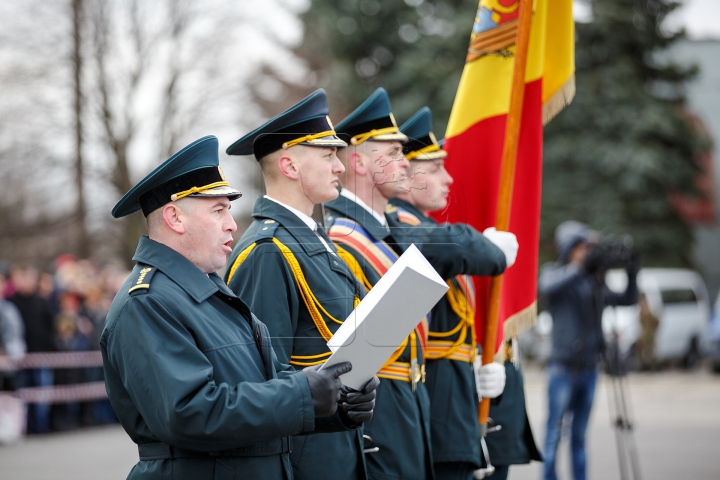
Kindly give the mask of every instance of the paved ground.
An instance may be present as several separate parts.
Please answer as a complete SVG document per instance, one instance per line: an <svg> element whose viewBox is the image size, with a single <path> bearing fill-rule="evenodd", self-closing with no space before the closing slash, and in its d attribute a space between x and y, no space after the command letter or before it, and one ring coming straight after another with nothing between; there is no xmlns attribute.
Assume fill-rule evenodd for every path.
<svg viewBox="0 0 720 480"><path fill-rule="evenodd" d="M644 479L720 480L720 376L712 376L702 371L693 372L667 371L655 374L635 374L630 379L630 392L637 425L636 434L640 463ZM137 458L137 450L119 427L104 427L74 432L29 438L21 443L0 448L0 480L87 480L124 479ZM607 380L603 379L598 389L589 434L590 480L619 479L616 445L608 411ZM544 374L536 368L527 368L525 373L529 413L539 444L544 436L545 402ZM511 468L510 480L540 479L539 464ZM566 454L563 461L561 473L568 472ZM568 449L564 443L561 447L563 453ZM567 474L560 478L570 479Z"/></svg>
<svg viewBox="0 0 720 480"><path fill-rule="evenodd" d="M720 480L720 376L711 375L705 370L690 372L671 370L658 373L634 374L629 377L629 394L636 424L635 435L642 479ZM611 427L608 392L611 380L603 376L597 390L590 422L588 445L589 478L595 480L620 479L615 430ZM541 451L544 440L546 413L545 373L533 367L525 370L527 409ZM510 480L541 479L541 463L510 468ZM561 464L557 470L561 479L570 479L567 442L560 445Z"/></svg>

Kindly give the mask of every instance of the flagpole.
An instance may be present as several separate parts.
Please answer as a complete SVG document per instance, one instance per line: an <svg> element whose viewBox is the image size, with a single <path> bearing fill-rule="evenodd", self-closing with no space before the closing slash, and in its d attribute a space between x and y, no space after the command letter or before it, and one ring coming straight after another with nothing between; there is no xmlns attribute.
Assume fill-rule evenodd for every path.
<svg viewBox="0 0 720 480"><path fill-rule="evenodd" d="M507 115L496 218L496 228L500 231L507 231L509 227L512 195L522 113L525 79L526 64L530 34L532 15L532 0L519 0L518 30L514 55L514 65L509 110ZM482 365L491 363L494 359L499 315L499 310L503 276L499 275L491 279L482 354ZM490 398L483 398L479 407L479 420L482 436L487 434L487 421L490 404Z"/></svg>

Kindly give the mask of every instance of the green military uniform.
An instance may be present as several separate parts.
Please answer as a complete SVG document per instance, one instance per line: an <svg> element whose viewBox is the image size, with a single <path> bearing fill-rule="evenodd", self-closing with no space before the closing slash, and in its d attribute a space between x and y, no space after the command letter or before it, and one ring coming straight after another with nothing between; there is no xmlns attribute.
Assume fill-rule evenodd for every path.
<svg viewBox="0 0 720 480"><path fill-rule="evenodd" d="M253 222L234 248L226 277L230 288L249 304L253 311L268 326L278 358L299 368L325 362L331 353L326 345L327 339L321 334L306 303L291 264L283 254L281 245L290 250L300 268L305 282L321 307L341 323L353 312L355 298L364 295L352 273L342 259L327 250L316 233L291 211L272 200L259 197L252 212ZM352 431L294 437L291 458L296 480L325 478L340 479L366 478L363 451L362 427ZM340 325L321 312L321 319L328 335L333 335ZM332 243L328 237L325 242L334 250Z"/></svg>
<svg viewBox="0 0 720 480"><path fill-rule="evenodd" d="M101 346L106 387L111 404L123 427L139 449L140 461L129 474L129 479L292 479L289 453L292 449L291 436L302 432L335 431L342 428L343 420L338 413L328 418L316 418L307 375L279 362L273 350L267 329L215 273L207 274L180 253L161 243L142 236L134 258L137 264L113 301L101 337ZM234 201L241 193L230 187L218 165L218 145L215 137L209 135L180 150L129 191L112 210L116 219L142 209L145 217L164 205L185 197L223 197Z"/></svg>
<svg viewBox="0 0 720 480"><path fill-rule="evenodd" d="M398 418L407 419L414 406L407 393L409 389L406 382L395 380L388 382L382 371L377 375L384 379L379 388L375 417L366 426L366 433L372 437L380 451L368 456L368 467L372 478L379 472L377 478L396 478L391 476L383 477L384 472L402 472L400 478L420 478L421 471L409 471L408 465L422 465L417 453L424 443L428 449L425 459L431 458L435 465L441 463L468 464L450 468L471 475L481 464L477 407L478 401L471 361L473 342L472 325L467 325L464 344L450 356L461 358L465 350L467 358L459 361L449 360L427 361L427 383L418 385L416 403L419 408L417 416L413 423L399 424ZM331 238L340 244L357 260L370 284L374 285L379 278L367 254L354 247L350 236L365 235L376 244L383 244L399 253L411 242L415 243L443 278L452 280L454 295L463 295L455 276L465 272L481 275L497 275L505 269L505 257L502 251L476 231L458 226L440 226L407 203L396 199L391 200L391 204L401 204L409 208L400 210L391 206L385 215L389 228L384 227L366 210L346 197L341 197L325 205L327 212L326 220ZM433 332L444 334L459 326L460 318L453 310L447 295L437 305L445 315L431 317L428 346L417 353L417 358L429 358L440 350L448 351L445 344L438 348L433 345L448 341L455 343L462 333L445 336L440 340L434 339ZM401 220L406 218L409 209L426 218L427 223L419 227L411 226ZM417 438L410 439L403 433L417 427L420 423L426 436L422 444ZM409 347L397 361L408 362L410 356ZM460 413L466 406L468 416L464 418ZM393 386L391 393L383 392ZM393 401L383 400L384 395Z"/></svg>
<svg viewBox="0 0 720 480"><path fill-rule="evenodd" d="M431 403L431 428L433 447L433 457L438 478L471 478L474 470L481 467L480 434L478 419L478 399L473 368L476 345L473 320L474 314L470 306L474 303L471 279L450 277L451 288L430 313L430 327L427 351L427 386ZM469 239L475 237L475 241L464 244L466 252L477 248L485 250L485 256L481 253L470 257L478 261L467 263L467 270L459 273L479 275L499 274L504 270L505 262L504 254L470 226L460 235L452 235L454 228L448 225L440 225L409 203L400 199L392 199L391 203L397 210L398 218L408 239L415 241L426 241L430 238L440 239L443 234L448 236L445 241ZM454 269L437 264L441 257L432 254L436 270L454 274Z"/></svg>
<svg viewBox="0 0 720 480"><path fill-rule="evenodd" d="M226 276L227 285L267 324L279 359L300 368L324 363L332 355L326 343L350 314L365 292L343 260L337 254L335 248L322 229L318 229L314 221L269 198L258 198L253 211L253 222L234 248ZM227 149L229 155L254 155L259 160L269 153L295 145L322 147L341 147L347 144L336 136L329 118L325 92L320 88L297 104L246 135ZM363 451L363 432L361 424L349 423L349 427L336 433L294 437L291 459L295 480L313 480L323 478L338 480L367 479Z"/></svg>
<svg viewBox="0 0 720 480"><path fill-rule="evenodd" d="M279 363L272 350L266 328L250 312L247 306L230 291L216 274L206 275L181 255L168 247L143 236L133 259L138 263L114 300L101 339L106 385L112 406L125 430L139 447L140 461L129 474L130 479L170 478L175 479L292 478L289 457L292 434L313 431L315 418L307 380L303 374Z"/></svg>
<svg viewBox="0 0 720 480"><path fill-rule="evenodd" d="M404 226L403 233L407 240L422 244L430 262L450 283L451 289L432 311L428 346L427 383L431 401L432 437L435 466L437 478L458 479L471 479L473 470L485 466L484 458L480 453L480 432L478 422L478 399L472 363L476 346L474 331L474 291L471 280L467 275L485 276L502 274L506 265L505 255L478 231L466 224L441 225L408 202L396 198L389 202L397 211L397 218ZM510 362L506 362L506 386L502 396L491 401L491 418L504 426L499 430L491 433L486 437L492 465L501 466L492 478L508 474L502 466L517 463L528 463L530 458L539 459L525 411L521 372ZM403 147L407 158L419 162L445 158L447 154L432 134L431 110L424 106L400 128L411 140ZM439 246L448 242L453 243L467 259L463 268L457 269L458 260L436 254L429 244ZM467 331L460 346L461 325L464 320ZM438 253L446 253L447 249L440 249ZM447 335L457 329L455 334Z"/></svg>
<svg viewBox="0 0 720 480"><path fill-rule="evenodd" d="M433 478L429 417L429 400L424 383L424 360L422 344L425 340L425 326L421 323L410 335L405 346L401 345L377 375L382 379L378 388L374 417L365 424L365 433L373 439L373 446L380 449L366 456L369 476L372 480L393 479L420 480ZM366 289L371 289L405 249L407 244L390 234L389 229L358 203L344 196L325 204L327 214L324 220L330 237L341 247L340 254L357 267L354 272ZM336 126L336 131L352 145L358 145L366 141L406 141L407 137L399 131L391 111L389 99L384 89L379 88L353 112Z"/></svg>
<svg viewBox="0 0 720 480"><path fill-rule="evenodd" d="M381 381L378 391L373 419L365 425L365 433L373 439L373 446L380 450L367 455L368 472L371 479L433 479L430 434L430 402L424 383L418 382L413 389L408 366L414 358L418 365L424 364L423 348L420 341L411 342L391 364L378 373ZM378 246L378 252L387 252L389 258L403 254L405 243L394 238L390 231L361 206L343 196L326 204L326 223L330 237L355 259L360 266L366 282L373 287L381 277L362 250L345 241L345 232L340 229L352 222L352 227L358 234L361 227L364 235ZM404 365L406 372L401 373Z"/></svg>

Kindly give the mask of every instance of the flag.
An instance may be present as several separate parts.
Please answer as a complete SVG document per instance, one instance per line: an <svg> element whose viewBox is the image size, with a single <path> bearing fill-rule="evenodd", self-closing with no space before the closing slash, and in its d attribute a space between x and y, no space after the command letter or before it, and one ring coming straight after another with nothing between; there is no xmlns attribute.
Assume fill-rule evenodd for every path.
<svg viewBox="0 0 720 480"><path fill-rule="evenodd" d="M447 127L444 148L449 154L445 165L453 180L448 207L435 215L436 220L468 223L480 231L495 225L503 145L510 98L519 5L519 0L480 0L464 68ZM504 274L496 348L497 353L502 342L534 325L537 315L537 279L542 167L542 126L570 102L574 94L574 24L572 14L572 0L535 0L526 68L524 98L509 230L517 235L520 247L516 263ZM477 305L476 326L478 338L483 338L488 297L489 279L475 277Z"/></svg>

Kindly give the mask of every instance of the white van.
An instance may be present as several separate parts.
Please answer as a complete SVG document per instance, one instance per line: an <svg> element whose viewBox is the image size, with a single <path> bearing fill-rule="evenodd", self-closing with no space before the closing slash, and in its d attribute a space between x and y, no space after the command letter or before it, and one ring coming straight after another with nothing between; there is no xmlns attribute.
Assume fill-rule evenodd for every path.
<svg viewBox="0 0 720 480"><path fill-rule="evenodd" d="M695 271L683 269L644 268L640 270L638 277L638 286L640 293L645 293L651 312L660 320L655 339L655 353L657 360L681 360L687 365L692 365L699 359L702 339L709 319L710 308L707 290L701 276ZM640 336L639 306L634 306L608 307L603 312L603 331L608 342L617 339L619 351L623 359L634 356L633 346ZM543 363L548 359L551 349L552 316L545 311L540 313L537 324L530 330L519 337L522 353ZM627 284L627 276L625 270L610 270L606 276L606 283L611 290L623 293Z"/></svg>
<svg viewBox="0 0 720 480"><path fill-rule="evenodd" d="M700 345L710 316L710 307L707 290L702 277L695 271L680 269L644 268L640 271L638 277L639 292L645 294L651 311L660 321L655 337L655 354L658 361L682 359L688 366L696 363L700 355ZM617 338L620 351L623 356L633 355L632 348L641 333L639 318L639 306L606 308L603 314L603 331L608 339ZM606 276L606 283L611 290L623 292L628 282L625 270L610 270Z"/></svg>

